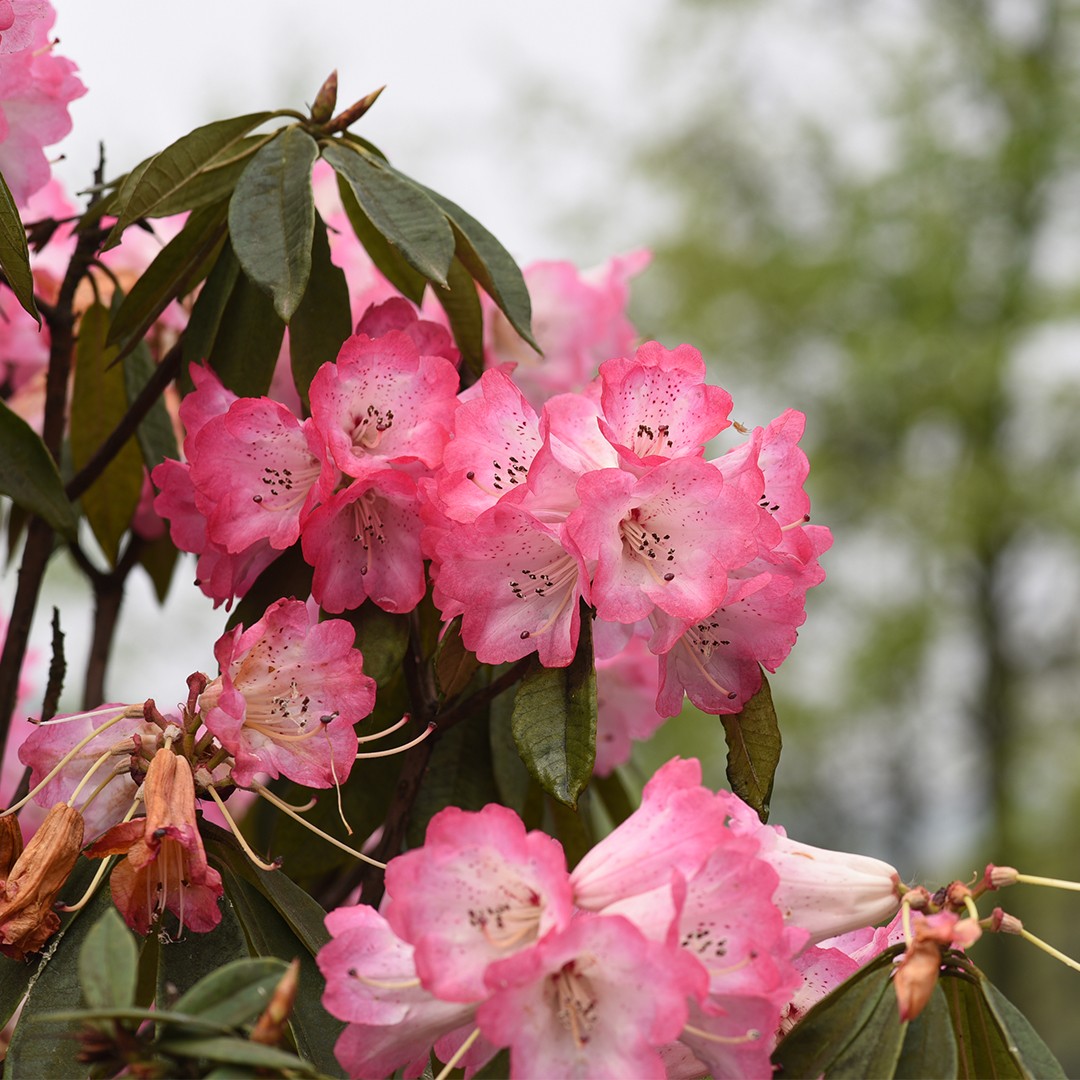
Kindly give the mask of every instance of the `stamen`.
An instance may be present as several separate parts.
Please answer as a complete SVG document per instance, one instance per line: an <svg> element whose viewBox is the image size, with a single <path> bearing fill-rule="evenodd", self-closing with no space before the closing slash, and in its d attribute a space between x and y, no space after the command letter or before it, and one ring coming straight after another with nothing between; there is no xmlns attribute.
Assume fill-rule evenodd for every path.
<svg viewBox="0 0 1080 1080"><path fill-rule="evenodd" d="M480 1029L476 1028L466 1039L456 1052L452 1056L435 1078L435 1080L446 1080L449 1074L458 1064L478 1038L480 1034Z"/></svg>
<svg viewBox="0 0 1080 1080"><path fill-rule="evenodd" d="M688 1024L682 1029L693 1036L724 1045L739 1045L760 1040L761 1032L757 1029L750 1028L742 1036L723 1036L709 1032Z"/></svg>
<svg viewBox="0 0 1080 1080"><path fill-rule="evenodd" d="M363 752L357 754L355 759L372 759L392 756L408 750L425 740L436 730L437 724L431 720L424 731L411 741L391 749L381 751Z"/></svg>
<svg viewBox="0 0 1080 1080"><path fill-rule="evenodd" d="M206 788L241 847L255 865L261 869L269 871L280 869L281 859L276 859L270 863L263 861L255 854L242 834L217 791L212 785Z"/></svg>
<svg viewBox="0 0 1080 1080"><path fill-rule="evenodd" d="M336 795L338 815L345 828L348 835L352 836L354 831L345 816L342 802L341 785L336 773L334 761L333 746L327 733L326 736L329 748L331 774ZM323 727L324 735L327 729Z"/></svg>
<svg viewBox="0 0 1080 1080"><path fill-rule="evenodd" d="M122 776L129 775L131 770L125 766L113 770L105 779L101 781L85 801L80 809L85 816L87 809L112 781Z"/></svg>
<svg viewBox="0 0 1080 1080"><path fill-rule="evenodd" d="M781 531L784 532L789 531L796 528L800 528L810 521L810 515L808 514L795 521L781 527Z"/></svg>
<svg viewBox="0 0 1080 1080"><path fill-rule="evenodd" d="M702 659L703 654L707 660L712 654L712 647L702 640L700 633L692 626L679 638L678 643L684 650L703 678L721 694L730 700L737 698L737 693L722 685L709 673Z"/></svg>
<svg viewBox="0 0 1080 1080"><path fill-rule="evenodd" d="M383 869L387 868L386 864L359 852L314 826L296 812L286 803L269 790L257 780L252 780L251 789L308 829L326 841L362 861Z"/></svg>
<svg viewBox="0 0 1080 1080"><path fill-rule="evenodd" d="M348 973L366 985L376 989L394 990L413 989L419 987L421 983L419 978L397 981L378 980L363 975L353 970Z"/></svg>
<svg viewBox="0 0 1080 1080"><path fill-rule="evenodd" d="M400 729L400 728L408 723L411 718L410 713L405 713L399 721L381 731L365 736L358 737L358 742L363 743L377 740Z"/></svg>
<svg viewBox="0 0 1080 1080"><path fill-rule="evenodd" d="M1071 881L1017 873L1015 879L1019 883L1024 883L1057 888L1070 891L1080 891L1080 883Z"/></svg>
<svg viewBox="0 0 1080 1080"><path fill-rule="evenodd" d="M1080 972L1080 963L1045 942L1021 926L1019 930L1019 935L1040 949L1072 969Z"/></svg>

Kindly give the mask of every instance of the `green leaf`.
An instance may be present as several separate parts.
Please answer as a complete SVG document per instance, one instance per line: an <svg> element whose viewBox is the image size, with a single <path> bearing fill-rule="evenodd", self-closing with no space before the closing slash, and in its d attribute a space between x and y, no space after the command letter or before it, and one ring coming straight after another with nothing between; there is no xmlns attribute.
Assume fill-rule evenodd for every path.
<svg viewBox="0 0 1080 1080"><path fill-rule="evenodd" d="M287 969L287 962L277 957L260 956L236 959L217 968L202 978L176 1002L173 1008L176 1012L196 1015L203 1019L230 1027L236 1027L253 1022L264 1010L275 988Z"/></svg>
<svg viewBox="0 0 1080 1080"><path fill-rule="evenodd" d="M288 323L304 295L311 270L312 244L315 215L310 171L318 155L318 143L298 125L286 128L252 157L237 183L229 204L228 217L230 236L234 251L245 273L272 298L275 310L283 322Z"/></svg>
<svg viewBox="0 0 1080 1080"><path fill-rule="evenodd" d="M134 1002L138 967L138 949L134 938L115 908L109 908L91 928L79 953L78 970L86 1002L92 1009L130 1006Z"/></svg>
<svg viewBox="0 0 1080 1080"><path fill-rule="evenodd" d="M136 281L114 315L107 339L108 345L117 347L119 357L125 356L141 341L157 319L172 301L187 294L201 279L202 272L208 269L208 261L222 242L226 229L225 221L226 204L220 203L193 213L183 228L158 254Z"/></svg>
<svg viewBox="0 0 1080 1080"><path fill-rule="evenodd" d="M252 156L263 146L276 136L276 131L260 135L247 136L214 157L205 168L182 185L155 208L154 217L163 217L186 211L192 211L228 199Z"/></svg>
<svg viewBox="0 0 1080 1080"><path fill-rule="evenodd" d="M256 1068L296 1071L304 1076L316 1075L316 1070L312 1066L295 1055L283 1050L238 1038L217 1037L173 1039L158 1042L157 1049L160 1053L176 1057L250 1066Z"/></svg>
<svg viewBox="0 0 1080 1080"><path fill-rule="evenodd" d="M984 997L1003 1035L1005 1043L1026 1077L1054 1080L1065 1077L1065 1073L1060 1064L1023 1014L983 975L980 983Z"/></svg>
<svg viewBox="0 0 1080 1080"><path fill-rule="evenodd" d="M444 285L455 245L454 236L445 215L421 188L379 160L350 145L338 142L323 147L323 156L349 185L358 203L377 230L397 249L408 264L430 281Z"/></svg>
<svg viewBox="0 0 1080 1080"><path fill-rule="evenodd" d="M344 272L332 263L325 224L317 216L311 252L311 271L306 290L291 320L289 328L289 344L292 374L297 391L306 408L309 404L309 386L316 372L324 363L334 361L343 343L353 331L348 288Z"/></svg>
<svg viewBox="0 0 1080 1080"><path fill-rule="evenodd" d="M438 642L434 660L434 671L439 691L445 700L453 698L463 691L481 666L475 655L465 647L460 635L461 617L457 616L449 625Z"/></svg>
<svg viewBox="0 0 1080 1080"><path fill-rule="evenodd" d="M56 464L41 439L25 421L0 401L0 455L5 465L0 471L0 494L10 497L17 506L42 518L55 530L72 539L76 534L77 520L75 509L67 498Z"/></svg>
<svg viewBox="0 0 1080 1080"><path fill-rule="evenodd" d="M532 335L531 326L531 300L522 274L516 263L499 241L483 226L462 209L444 196L425 188L430 197L440 206L450 220L455 236L455 253L470 273L507 317L513 327L525 341L540 351Z"/></svg>
<svg viewBox="0 0 1080 1080"><path fill-rule="evenodd" d="M165 603L179 558L179 552L167 533L157 539L143 544L138 553L138 562L146 571L154 587L155 594L160 603Z"/></svg>
<svg viewBox="0 0 1080 1080"><path fill-rule="evenodd" d="M86 464L123 417L128 407L123 368L115 364L116 350L105 345L110 316L103 305L94 303L84 313L80 323L71 409L70 438L73 463L77 471ZM83 510L106 557L115 565L120 539L129 526L141 496L143 481L143 460L137 443L132 436L80 499Z"/></svg>
<svg viewBox="0 0 1080 1080"><path fill-rule="evenodd" d="M113 907L110 890L106 887L98 890L84 908L67 916L58 934L48 943L37 966L26 965L33 975L29 996L13 1035L4 1064L4 1078L81 1076L85 1074L85 1067L76 1060L79 1044L76 1039L67 1035L58 1038L56 1029L48 1025L34 1023L33 1018L50 1013L82 1010L83 996L78 960L84 942L99 918ZM88 886L99 864L83 859L77 864L62 894L62 899L73 903Z"/></svg>
<svg viewBox="0 0 1080 1080"><path fill-rule="evenodd" d="M782 1079L832 1077L834 1064L840 1060L844 1069L834 1075L889 1076L892 1071L857 1074L846 1070L857 1067L861 1057L878 1053L874 1048L860 1043L865 1031L869 1041L875 1032L883 1032L887 1040L895 1038L884 1014L890 1008L899 1028L898 1009L891 985L892 961L905 947L898 945L886 951L866 965L814 1006L780 1042L771 1058L778 1075ZM893 1053L893 1042L888 1040L880 1052L887 1056ZM895 1040L895 1053L899 1056L900 1042Z"/></svg>
<svg viewBox="0 0 1080 1080"><path fill-rule="evenodd" d="M559 801L546 797L545 809L550 818L545 821L545 830L558 839L563 848L568 868L572 870L596 842L588 822L587 815L583 811L586 804L584 800L577 810L571 809Z"/></svg>
<svg viewBox="0 0 1080 1080"><path fill-rule="evenodd" d="M227 630L242 623L246 627L252 625L260 619L269 605L283 597L297 597L309 595L313 570L303 559L298 545L293 545L274 560L258 577L234 608L226 624Z"/></svg>
<svg viewBox="0 0 1080 1080"><path fill-rule="evenodd" d="M958 1050L946 1000L940 985L934 987L929 1003L921 1014L908 1024L901 1053L893 1074L899 1080L921 1080L925 1077L956 1077L958 1068Z"/></svg>
<svg viewBox="0 0 1080 1080"><path fill-rule="evenodd" d="M270 118L270 112L260 112L216 122L202 126L183 136L155 156L138 177L119 212L117 221L106 243L106 249L116 245L126 227L141 217L153 216L155 210L178 193L182 187L207 170L231 150L237 147L250 131Z"/></svg>
<svg viewBox="0 0 1080 1080"><path fill-rule="evenodd" d="M208 360L218 333L225 310L240 273L239 264L227 239L193 305L183 339L180 385L183 393L189 393L193 387L189 371L190 363L203 364Z"/></svg>
<svg viewBox="0 0 1080 1080"><path fill-rule="evenodd" d="M636 807L617 770L605 777L595 776L590 788L601 800L611 820L613 826L616 827L624 821L635 811Z"/></svg>
<svg viewBox="0 0 1080 1080"><path fill-rule="evenodd" d="M361 208L348 181L338 174L337 183L342 203L354 232L377 268L397 290L417 305L421 304L427 285L427 279L411 267L394 247L390 245Z"/></svg>
<svg viewBox="0 0 1080 1080"><path fill-rule="evenodd" d="M269 297L241 272L237 277L222 314L208 359L210 366L226 386L239 396L261 396L268 390L281 348L285 325L278 316Z"/></svg>
<svg viewBox="0 0 1080 1080"><path fill-rule="evenodd" d="M136 429L136 438L147 470L151 470L166 458L180 458L175 432L162 395L157 398ZM129 405L135 401L155 372L156 366L146 342L141 340L123 360L123 370L126 399Z"/></svg>
<svg viewBox="0 0 1080 1080"><path fill-rule="evenodd" d="M356 630L355 646L363 653L363 671L381 686L399 672L408 646L409 634L408 615L385 612L368 599L358 608L346 612L341 616L351 622Z"/></svg>
<svg viewBox="0 0 1080 1080"><path fill-rule="evenodd" d="M530 802L542 808L544 796L537 782L531 775L520 757L513 735L511 720L516 691L516 687L512 687L495 698L489 706L489 735L494 776L499 794L498 802L512 809L524 819ZM498 677L506 668L496 668L492 673L492 678Z"/></svg>
<svg viewBox="0 0 1080 1080"><path fill-rule="evenodd" d="M456 342L461 352L463 361L474 377L479 377L484 367L483 317L479 298L472 276L456 256L452 261L447 277L448 287L434 286L434 294L446 313Z"/></svg>
<svg viewBox="0 0 1080 1080"><path fill-rule="evenodd" d="M577 799L590 780L594 768L597 704L591 614L583 604L580 635L575 657L567 668L543 668L538 662L518 687L511 718L511 726L518 751L530 772L545 791L572 809L576 808Z"/></svg>
<svg viewBox="0 0 1080 1080"><path fill-rule="evenodd" d="M780 758L782 740L768 682L763 673L761 688L746 704L739 714L721 716L728 748L727 777L733 792L757 811L762 823L767 822L775 772Z"/></svg>
<svg viewBox="0 0 1080 1080"><path fill-rule="evenodd" d="M13 196L0 172L0 267L8 285L14 293L21 306L41 325L41 318L36 306L33 293L34 285L29 259L29 250L25 230Z"/></svg>

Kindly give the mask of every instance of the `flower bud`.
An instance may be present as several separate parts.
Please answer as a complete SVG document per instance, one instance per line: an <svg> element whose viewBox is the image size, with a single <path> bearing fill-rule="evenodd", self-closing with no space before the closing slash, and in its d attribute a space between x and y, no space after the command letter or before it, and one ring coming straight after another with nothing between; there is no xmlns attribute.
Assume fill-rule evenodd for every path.
<svg viewBox="0 0 1080 1080"><path fill-rule="evenodd" d="M83 816L72 807L61 802L52 808L40 827L16 860L0 890L0 952L16 960L23 960L27 954L39 951L49 937L59 929L60 920L52 908L75 863L82 845L84 830Z"/></svg>
<svg viewBox="0 0 1080 1080"><path fill-rule="evenodd" d="M338 83L338 74L335 69L327 78L318 91L310 110L312 120L317 123L325 123L331 119L337 101Z"/></svg>
<svg viewBox="0 0 1080 1080"><path fill-rule="evenodd" d="M928 1003L938 980L942 957L942 948L932 935L922 935L918 926L914 938L898 965L894 979L901 1023L918 1017Z"/></svg>

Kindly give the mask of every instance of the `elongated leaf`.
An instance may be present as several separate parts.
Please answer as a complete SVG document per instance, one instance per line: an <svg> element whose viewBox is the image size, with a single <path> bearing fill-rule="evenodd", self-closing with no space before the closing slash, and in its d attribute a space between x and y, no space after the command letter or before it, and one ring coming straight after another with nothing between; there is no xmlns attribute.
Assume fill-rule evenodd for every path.
<svg viewBox="0 0 1080 1080"><path fill-rule="evenodd" d="M360 650L364 658L364 671L382 687L388 680L400 673L402 662L408 647L408 616L384 611L368 599L361 607L345 613L343 617L349 620L356 630L355 646Z"/></svg>
<svg viewBox="0 0 1080 1080"><path fill-rule="evenodd" d="M825 998L818 1002L780 1042L771 1058L779 1076L785 1079L829 1077L834 1063L874 1020L875 1012L884 1000L896 1015L897 1007L890 980L893 959L904 948L900 945L886 951L858 971Z"/></svg>
<svg viewBox="0 0 1080 1080"><path fill-rule="evenodd" d="M240 396L259 396L265 394L270 385L284 335L285 325L278 316L269 297L243 274L239 273L220 320L209 357L210 366L228 388Z"/></svg>
<svg viewBox="0 0 1080 1080"><path fill-rule="evenodd" d="M892 988L889 969L884 969L879 974L882 990L874 1007L857 1033L834 1059L825 1075L832 1080L864 1080L868 1077L889 1077L893 1075L906 1033L906 1027L900 1020L896 996Z"/></svg>
<svg viewBox="0 0 1080 1080"><path fill-rule="evenodd" d="M455 253L474 278L497 305L523 339L539 351L531 330L531 301L520 269L501 243L483 226L452 201L426 187L425 190L446 214L450 221L455 235Z"/></svg>
<svg viewBox="0 0 1080 1080"><path fill-rule="evenodd" d="M77 359L71 409L71 445L73 462L77 470L85 465L122 418L128 407L122 366L115 365L116 350L105 346L110 316L102 305L94 304L82 315L76 354ZM132 436L82 497L83 510L106 557L115 565L121 537L129 526L141 495L143 480L143 461L136 440Z"/></svg>
<svg viewBox="0 0 1080 1080"><path fill-rule="evenodd" d="M574 659L567 668L544 668L538 664L521 682L514 701L511 724L518 751L530 772L547 793L573 809L592 775L595 759L597 701L590 615L583 611L580 636Z"/></svg>
<svg viewBox="0 0 1080 1080"><path fill-rule="evenodd" d="M352 331L352 323L348 287L343 271L332 263L325 225L320 218L316 218L311 254L311 271L306 290L291 320L289 328L289 345L292 373L297 392L306 407L309 403L309 386L317 370L325 363L334 361L343 343Z"/></svg>
<svg viewBox="0 0 1080 1080"><path fill-rule="evenodd" d="M983 995L994 1017L1012 1056L1027 1077L1049 1080L1064 1080L1065 1074L1063 1068L1023 1014L984 976L981 981Z"/></svg>
<svg viewBox="0 0 1080 1080"><path fill-rule="evenodd" d="M270 112L260 112L216 122L202 126L183 136L155 156L138 178L118 215L118 220L105 244L107 248L117 244L125 228L140 217L153 216L154 211L184 185L213 165L214 161L239 144L245 135L270 117Z"/></svg>
<svg viewBox="0 0 1080 1080"><path fill-rule="evenodd" d="M956 1077L958 1067L958 1050L947 1003L940 985L935 988L928 1004L920 1015L908 1024L902 1050L893 1075L899 1080L921 1080L926 1077Z"/></svg>
<svg viewBox="0 0 1080 1080"><path fill-rule="evenodd" d="M410 266L399 252L382 235L361 208L351 186L343 176L337 175L339 193L346 213L354 232L377 268L397 290L416 304L421 304L428 280Z"/></svg>
<svg viewBox="0 0 1080 1080"><path fill-rule="evenodd" d="M480 664L475 655L466 648L461 638L460 630L461 620L460 615L449 625L440 640L436 650L434 668L438 690L445 700L454 697L463 691L479 668Z"/></svg>
<svg viewBox="0 0 1080 1080"><path fill-rule="evenodd" d="M156 320L173 300L186 294L198 283L200 270L207 269L207 260L221 243L225 233L226 205L221 203L194 213L184 227L159 253L135 283L115 313L106 343L117 348L119 356L124 356L140 342Z"/></svg>
<svg viewBox="0 0 1080 1080"><path fill-rule="evenodd" d="M293 1070L304 1077L316 1074L314 1067L289 1052L238 1038L210 1037L206 1038L173 1038L159 1042L157 1049L164 1054L189 1059L196 1059L275 1070Z"/></svg>
<svg viewBox="0 0 1080 1080"><path fill-rule="evenodd" d="M128 1007L134 1002L138 967L138 950L134 937L125 925L115 908L109 908L91 928L79 954L78 969L87 1005L93 1008Z"/></svg>
<svg viewBox="0 0 1080 1080"><path fill-rule="evenodd" d="M434 293L447 315L456 342L461 352L464 363L475 379L483 372L484 364L483 320L480 302L473 278L456 256L452 261L448 274L448 287L434 286Z"/></svg>
<svg viewBox="0 0 1080 1080"><path fill-rule="evenodd" d="M138 554L138 562L146 571L152 583L159 602L164 603L167 597L176 567L179 561L179 553L168 534L166 533L157 539L144 544Z"/></svg>
<svg viewBox="0 0 1080 1080"><path fill-rule="evenodd" d="M297 125L285 129L253 156L238 181L229 204L228 216L230 236L234 251L245 273L272 298L275 310L283 322L288 323L304 295L311 269L311 253L315 214L310 172L318 153L318 146L314 139Z"/></svg>
<svg viewBox="0 0 1080 1080"><path fill-rule="evenodd" d="M738 714L721 716L728 748L727 776L733 791L757 811L763 823L767 822L775 772L780 758L782 740L768 682L763 673L761 687Z"/></svg>
<svg viewBox="0 0 1080 1080"><path fill-rule="evenodd" d="M338 143L324 147L323 155L339 175L347 181L363 211L387 241L399 251L407 263L429 280L444 285L455 245L454 236L444 213L421 188L380 161L347 144Z"/></svg>
<svg viewBox="0 0 1080 1080"><path fill-rule="evenodd" d="M7 282L22 307L41 325L41 318L36 306L33 293L33 279L29 261L29 251L24 227L13 197L3 177L0 172L0 267Z"/></svg>
<svg viewBox="0 0 1080 1080"><path fill-rule="evenodd" d="M42 518L54 529L70 538L74 538L77 522L75 510L66 496L57 467L41 439L25 421L0 401L0 457L5 465L0 471L0 494L10 497L17 506Z"/></svg>
<svg viewBox="0 0 1080 1080"><path fill-rule="evenodd" d="M254 1021L266 1007L274 989L286 970L288 964L278 957L250 956L231 961L214 969L201 979L178 1000L173 1007L176 1012L194 1014L203 1019L231 1027L236 1027Z"/></svg>
<svg viewBox="0 0 1080 1080"><path fill-rule="evenodd" d="M180 458L175 432L162 395L154 403L136 429L136 437L146 467L149 471L166 458ZM134 402L157 369L146 341L140 341L123 360L123 371L126 401L130 404Z"/></svg>
<svg viewBox="0 0 1080 1080"><path fill-rule="evenodd" d="M186 393L192 389L189 367L191 363L202 364L207 361L214 346L224 313L240 273L239 265L230 245L227 239L193 306L183 341L183 361L180 379L181 390Z"/></svg>
<svg viewBox="0 0 1080 1080"><path fill-rule="evenodd" d="M191 211L227 199L231 194L251 157L264 145L276 136L275 131L265 134L248 136L230 146L210 160L202 170L182 185L155 208L154 217L162 217L186 211Z"/></svg>

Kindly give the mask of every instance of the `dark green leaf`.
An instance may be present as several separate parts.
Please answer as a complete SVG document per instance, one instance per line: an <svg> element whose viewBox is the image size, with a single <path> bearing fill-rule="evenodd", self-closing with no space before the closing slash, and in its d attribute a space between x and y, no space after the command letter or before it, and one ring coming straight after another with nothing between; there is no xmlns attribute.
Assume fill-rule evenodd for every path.
<svg viewBox="0 0 1080 1080"><path fill-rule="evenodd" d="M309 404L308 390L313 376L324 363L334 361L343 343L353 331L348 288L343 271L332 263L325 225L317 216L311 252L311 271L306 291L290 322L289 331L289 344L292 374L299 395L306 408Z"/></svg>
<svg viewBox="0 0 1080 1080"><path fill-rule="evenodd" d="M227 387L239 396L262 396L269 388L282 344L285 326L276 313L271 299L242 273L237 278L221 319L209 358L209 365Z"/></svg>
<svg viewBox="0 0 1080 1080"><path fill-rule="evenodd" d="M539 808L543 807L543 793L521 759L515 742L511 723L516 687L512 687L494 699L489 706L490 723L489 727L493 772L499 794L498 802L513 809L524 819L527 805L532 800ZM503 669L496 669L492 673L492 679L501 674Z"/></svg>
<svg viewBox="0 0 1080 1080"><path fill-rule="evenodd" d="M228 629L240 624L251 626L261 618L268 606L281 597L305 597L310 594L310 586L313 570L303 559L298 544L285 551L260 574L244 596L235 606L226 624Z"/></svg>
<svg viewBox="0 0 1080 1080"><path fill-rule="evenodd" d="M1026 1077L1042 1080L1064 1080L1065 1073L1060 1064L1023 1014L991 983L983 976L981 980L982 993L1003 1035L1003 1040Z"/></svg>
<svg viewBox="0 0 1080 1080"><path fill-rule="evenodd" d="M173 1038L157 1043L157 1049L163 1054L177 1057L279 1070L293 1070L304 1076L316 1075L314 1067L289 1052L238 1038L210 1037L206 1038Z"/></svg>
<svg viewBox="0 0 1080 1080"><path fill-rule="evenodd" d="M472 276L456 256L451 263L448 275L448 287L434 286L434 293L447 315L456 342L461 352L463 362L476 378L483 372L484 364L483 321L481 305Z"/></svg>
<svg viewBox="0 0 1080 1080"><path fill-rule="evenodd" d="M1015 1059L980 987L978 978L966 969L947 966L943 971L939 985L946 999L958 1048L959 1064L958 1075L966 1077L993 1077L997 1080L1019 1080L1029 1076Z"/></svg>
<svg viewBox="0 0 1080 1080"><path fill-rule="evenodd" d="M277 957L242 957L218 967L202 978L176 1002L173 1008L176 1012L191 1014L228 1027L236 1027L253 1022L265 1009L277 984L287 970L287 962Z"/></svg>
<svg viewBox="0 0 1080 1080"><path fill-rule="evenodd" d="M138 553L138 562L146 571L154 587L155 594L160 603L165 603L179 558L179 552L167 533L157 539L143 544Z"/></svg>
<svg viewBox="0 0 1080 1080"><path fill-rule="evenodd" d="M149 471L166 458L178 459L179 455L175 432L162 396L157 398L136 430L136 437L146 467ZM123 368L126 400L130 404L134 402L154 373L156 366L146 342L142 341L123 359Z"/></svg>
<svg viewBox="0 0 1080 1080"><path fill-rule="evenodd" d="M118 213L118 219L106 244L108 248L117 244L126 227L141 217L154 215L155 210L178 192L181 187L206 170L241 143L245 135L271 117L269 112L260 112L204 125L181 137L154 157L137 178Z"/></svg>
<svg viewBox="0 0 1080 1080"><path fill-rule="evenodd" d="M477 812L489 803L497 801L498 792L493 775L487 717L485 711L459 723L438 735L424 779L410 814L408 830L409 847L422 845L428 822L440 810L450 805Z"/></svg>
<svg viewBox="0 0 1080 1080"><path fill-rule="evenodd" d="M454 235L444 213L421 188L377 159L352 146L340 142L323 147L323 155L339 175L345 178L363 211L386 240L398 250L408 264L430 281L445 285L447 272L454 253Z"/></svg>
<svg viewBox="0 0 1080 1080"><path fill-rule="evenodd" d="M34 976L28 999L12 1037L5 1063L5 1077L62 1077L84 1075L86 1069L75 1060L80 1044L68 1034L58 1037L54 1026L33 1023L33 1018L50 1013L81 1010L83 994L77 960L83 944L98 918L113 906L109 887L99 889L83 909L62 917L64 922L59 933L49 943L36 966L32 963L27 966ZM75 902L88 885L100 864L84 859L78 863L61 896L67 903Z"/></svg>
<svg viewBox="0 0 1080 1080"><path fill-rule="evenodd" d="M874 1018L883 1000L898 1018L896 1000L891 988L892 960L904 947L900 945L886 951L862 968L813 1007L780 1042L772 1056L777 1076L784 1079L830 1077L833 1064L847 1052L849 1045L857 1043L864 1030L875 1031L885 1017Z"/></svg>
<svg viewBox="0 0 1080 1080"><path fill-rule="evenodd" d="M91 928L79 954L78 969L83 988L85 1001L90 1008L128 1007L134 1002L138 963L138 950L134 937L125 925L115 908L109 908Z"/></svg>
<svg viewBox="0 0 1080 1080"><path fill-rule="evenodd" d="M550 818L545 820L545 830L558 839L563 848L568 867L571 871L596 842L587 820L587 815L583 812L587 804L585 800L589 793L585 791L581 804L576 811L547 796L545 809Z"/></svg>
<svg viewBox="0 0 1080 1080"><path fill-rule="evenodd" d="M85 465L126 413L128 406L122 366L114 365L116 350L105 345L110 315L101 304L93 304L84 313L80 323L71 409L70 438L73 463L77 471ZM106 557L115 565L120 539L129 526L141 496L143 481L143 461L137 442L131 437L81 498L83 510Z"/></svg>
<svg viewBox="0 0 1080 1080"><path fill-rule="evenodd" d="M24 420L0 401L0 454L5 465L0 471L0 494L8 496L20 507L39 516L57 531L70 538L75 537L77 517L74 508L65 495L63 485L56 465L41 439Z"/></svg>
<svg viewBox="0 0 1080 1080"><path fill-rule="evenodd" d="M571 808L576 808L578 797L590 780L594 768L597 703L590 614L583 604L579 642L573 662L567 668L544 668L538 663L523 680L515 697L511 725L518 751L530 772L548 793Z"/></svg>
<svg viewBox="0 0 1080 1080"><path fill-rule="evenodd" d="M361 651L364 659L363 666L364 672L376 681L380 687L399 672L408 646L409 631L407 615L390 613L379 608L369 599L360 607L347 612L342 616L352 623L356 631L355 647Z"/></svg>
<svg viewBox="0 0 1080 1080"><path fill-rule="evenodd" d="M361 208L348 181L340 175L336 179L344 208L354 232L377 268L398 291L416 304L421 304L428 280L411 267L397 250L389 244Z"/></svg>
<svg viewBox="0 0 1080 1080"><path fill-rule="evenodd" d="M616 827L628 818L636 808L618 773L614 772L605 777L595 776L590 788L601 800L611 820L613 827Z"/></svg>
<svg viewBox="0 0 1080 1080"><path fill-rule="evenodd" d="M782 743L777 719L768 682L763 673L761 687L738 714L721 716L728 748L727 777L733 792L756 810L763 823L767 822L775 772L779 761Z"/></svg>
<svg viewBox="0 0 1080 1080"><path fill-rule="evenodd" d="M29 260L29 251L24 227L13 197L1 173L0 176L0 270L22 307L41 325L41 317L37 310L33 292L33 278Z"/></svg>
<svg viewBox="0 0 1080 1080"><path fill-rule="evenodd" d="M226 231L225 218L227 205L220 203L193 213L183 228L158 254L136 281L114 314L107 341L108 345L117 347L122 358L144 338L156 320L173 300L187 294L200 281L200 273L208 268L208 260L221 243Z"/></svg>
<svg viewBox="0 0 1080 1080"><path fill-rule="evenodd" d="M522 274L516 263L499 241L483 226L453 202L435 192L425 188L427 192L446 214L450 221L455 235L455 253L470 273L508 318L511 324L523 339L539 351L531 332L531 301Z"/></svg>
<svg viewBox="0 0 1080 1080"><path fill-rule="evenodd" d="M49 1023L97 1021L112 1019L140 1023L144 1021L166 1022L184 1027L195 1027L199 1035L214 1034L231 1035L231 1029L224 1025L208 1021L198 1016L167 1009L160 1010L140 1007L99 1007L55 1012L34 1016L32 1023Z"/></svg>
<svg viewBox="0 0 1080 1080"><path fill-rule="evenodd" d="M154 217L163 217L186 211L192 211L227 199L231 194L251 157L263 146L276 136L275 132L245 137L216 156L199 172L159 204L154 211Z"/></svg>
<svg viewBox="0 0 1080 1080"><path fill-rule="evenodd" d="M252 952L257 955L278 957L283 960L300 959L299 990L288 1022L298 1054L324 1073L339 1074L340 1068L332 1051L345 1024L332 1016L320 1005L325 984L312 953L258 888L223 865L222 874L226 893L233 901Z"/></svg>
<svg viewBox="0 0 1080 1080"><path fill-rule="evenodd" d="M958 1052L947 1003L940 985L935 988L928 1004L921 1014L908 1024L901 1053L893 1075L898 1080L921 1080L926 1077L951 1078L957 1076Z"/></svg>
<svg viewBox="0 0 1080 1080"><path fill-rule="evenodd" d="M229 204L228 219L230 236L234 252L247 276L272 298L275 310L283 322L288 323L304 295L311 269L311 253L315 214L310 171L318 155L318 143L298 125L285 129L253 156L237 183Z"/></svg>
<svg viewBox="0 0 1080 1080"><path fill-rule="evenodd" d="M226 241L193 306L183 340L183 360L180 381L182 392L186 394L193 388L188 366L193 363L202 364L207 362L216 340L224 313L240 273L240 268L230 244Z"/></svg>
<svg viewBox="0 0 1080 1080"><path fill-rule="evenodd" d="M444 699L451 699L463 691L480 668L480 664L475 655L465 647L460 634L461 619L460 615L450 623L443 634L436 649L434 664L435 677L439 691Z"/></svg>

